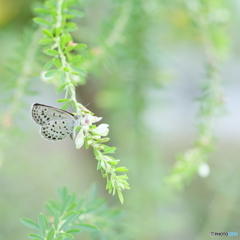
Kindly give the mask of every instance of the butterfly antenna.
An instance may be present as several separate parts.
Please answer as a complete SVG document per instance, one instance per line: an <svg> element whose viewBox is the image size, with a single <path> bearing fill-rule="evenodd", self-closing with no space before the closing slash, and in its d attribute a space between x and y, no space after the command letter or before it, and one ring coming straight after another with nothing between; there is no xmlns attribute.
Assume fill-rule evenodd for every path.
<svg viewBox="0 0 240 240"><path fill-rule="evenodd" d="M89 106L93 101L91 101L86 105L85 106L85 107Z"/></svg>

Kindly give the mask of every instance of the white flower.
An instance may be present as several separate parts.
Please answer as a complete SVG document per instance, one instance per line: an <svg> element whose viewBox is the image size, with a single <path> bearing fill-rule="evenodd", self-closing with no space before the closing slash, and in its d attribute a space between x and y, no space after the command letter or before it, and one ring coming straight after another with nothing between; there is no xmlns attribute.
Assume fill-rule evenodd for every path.
<svg viewBox="0 0 240 240"><path fill-rule="evenodd" d="M101 124L96 128L91 131L99 135L103 136L107 136L107 135L109 131L108 126L110 125L106 124Z"/></svg>
<svg viewBox="0 0 240 240"><path fill-rule="evenodd" d="M210 168L208 164L206 163L201 163L201 164L198 169L198 173L200 177L204 177L203 178L208 176L210 173Z"/></svg>
<svg viewBox="0 0 240 240"><path fill-rule="evenodd" d="M84 143L84 137L85 139L84 133L82 128L77 135L75 139L76 148L79 149L81 148Z"/></svg>
<svg viewBox="0 0 240 240"><path fill-rule="evenodd" d="M90 114L86 114L84 118L82 120L82 125L85 126L91 126L93 121L93 116Z"/></svg>
<svg viewBox="0 0 240 240"><path fill-rule="evenodd" d="M94 123L98 122L102 120L102 117L91 116L93 117L92 123L93 122Z"/></svg>

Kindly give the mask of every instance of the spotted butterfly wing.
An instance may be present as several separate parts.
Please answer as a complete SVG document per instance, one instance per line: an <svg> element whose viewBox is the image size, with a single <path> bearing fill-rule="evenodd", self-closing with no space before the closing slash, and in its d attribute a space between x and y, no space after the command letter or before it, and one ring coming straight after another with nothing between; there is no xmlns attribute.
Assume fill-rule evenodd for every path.
<svg viewBox="0 0 240 240"><path fill-rule="evenodd" d="M41 126L40 132L42 136L48 140L52 141L56 141L64 139L68 135L73 139L75 135L75 128L80 122L80 116L74 115L71 113L64 110L45 105L37 103L36 103L32 105L32 116L34 120L37 124Z"/></svg>

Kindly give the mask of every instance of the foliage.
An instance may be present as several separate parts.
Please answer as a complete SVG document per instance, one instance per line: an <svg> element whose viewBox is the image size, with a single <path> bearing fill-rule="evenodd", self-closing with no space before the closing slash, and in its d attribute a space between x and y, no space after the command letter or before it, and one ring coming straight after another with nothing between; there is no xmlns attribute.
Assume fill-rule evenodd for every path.
<svg viewBox="0 0 240 240"><path fill-rule="evenodd" d="M118 211L107 207L104 200L96 197L95 192L95 188L91 189L86 197L82 198L77 197L75 193L69 193L68 189L65 187L58 190L59 199L49 201L46 205L48 215L41 213L38 216L38 223L26 218L22 218L21 222L30 228L38 232L34 234L29 234L29 237L34 240L68 240L73 239L75 234L81 233L83 231L89 232L98 236L103 236L107 239L115 239L114 237L118 228L114 225L112 220L120 216Z"/></svg>
<svg viewBox="0 0 240 240"><path fill-rule="evenodd" d="M19 42L16 50L17 54L6 62L2 77L5 80L1 82L1 91L8 94L1 94L0 98L2 103L1 107L0 122L1 120L0 129L0 140L1 144L0 151L0 166L2 161L4 153L4 149L8 144L8 136L19 136L21 132L18 125L19 116L21 112L20 109L26 105L23 99L25 95L32 95L36 93L31 89L30 80L32 80L36 67L34 63L35 56L38 48L38 40L40 36L40 32L35 28L29 25L24 31Z"/></svg>
<svg viewBox="0 0 240 240"><path fill-rule="evenodd" d="M214 134L214 128L216 120L223 112L223 98L221 72L220 67L222 62L226 56L228 41L227 37L225 33L225 28L228 18L220 18L219 15L223 14L224 5L224 1L200 1L197 0L192 3L187 3L180 1L180 5L187 15L193 27L193 31L198 34L205 52L207 58L206 67L205 81L201 88L202 92L200 97L198 99L200 105L197 120L197 134L194 147L181 154L177 157L177 161L172 171L172 173L167 179L175 188L183 188L184 184L189 181L203 163L208 160L210 154L214 148L215 137Z"/></svg>
<svg viewBox="0 0 240 240"><path fill-rule="evenodd" d="M135 191L128 191L128 200L124 206L129 209L129 218L124 221L128 227L124 231L130 239L161 239L184 235L190 225L193 230L189 237L193 239L204 239L210 227L215 230L221 225L227 228L237 226L238 212L233 211L239 199L236 189L238 182L236 176L238 160L233 165L221 157L213 159L212 154L217 147L216 122L224 111L223 76L223 65L228 53L230 33L227 28L232 13L228 9L230 2L222 0L161 1L155 0L132 0L82 1L86 17L78 21L75 17L84 17L78 0L47 0L45 5L37 8L38 16L33 20L40 25L38 30L28 30L21 41L14 58L8 64L9 76L3 76L2 84L4 92L0 97L2 105L0 131L1 151L7 142L18 151L14 138L20 130L18 123L22 121L26 98L33 93L30 88L34 76L41 76L44 82L54 84L57 93L65 93L65 97L57 101L63 104L62 109L67 109L72 105L76 114L81 115L81 127L75 141L76 147L92 148L98 163L98 168L107 181L107 187L110 193L118 193L122 202L122 188L128 189L127 176L117 174L128 169L116 165L120 162L111 156L116 148L107 146L108 124L95 125L100 119L77 101L76 87L84 84L88 76L89 82L85 89L94 93L95 102L114 124L115 139L122 141L118 148L128 163ZM57 213L64 203L61 197L59 201L50 201L47 205L50 214L40 214L38 223L26 219L22 221L37 230L35 234L43 238L61 237L72 238L70 230L82 231L91 229L95 239L115 239L119 235L115 228L115 212L106 207L102 200L93 198L97 206L92 213L90 201L85 198L78 198L73 194L65 194L77 206L69 210L58 216ZM174 159L175 148L180 148L186 141L175 141L178 132L165 132L165 111L174 111L172 91L192 105L198 105L198 111L194 124L196 132L192 146L188 147ZM199 179L191 183L197 172L211 158L211 176L205 180ZM183 96L179 94L180 87L186 87L194 91ZM166 126L174 125L180 128L178 119L170 118ZM12 169L17 169L24 159L18 156ZM204 71L204 76L196 72L196 79L191 79L197 62L197 70ZM36 69L34 60L36 55L44 63ZM191 122L181 135L183 139L187 138ZM185 59L193 56L196 61L187 65ZM11 218L7 208L2 207L1 212ZM6 220L2 226L5 231L11 224ZM224 150L234 150L231 144L225 144ZM168 192L172 186L184 192ZM218 209L221 204L222 216L219 223ZM61 221L54 225L54 219L60 217ZM77 217L72 223L66 221L72 217ZM192 107L189 112L179 117L191 115ZM202 197L195 199L199 194L199 184ZM21 196L26 184L19 191ZM97 80L91 86L91 79ZM179 75L174 75L174 71L179 71ZM181 101L175 105L178 109ZM60 229L66 223L66 229ZM191 102L192 97L199 97ZM219 202L223 195L225 200ZM0 166L2 157L0 150ZM6 186L6 194L10 192ZM186 183L192 184L185 188ZM197 80L198 87L194 86ZM118 239L128 239L124 237Z"/></svg>
<svg viewBox="0 0 240 240"><path fill-rule="evenodd" d="M41 29L45 36L41 39L40 44L44 45L44 52L52 58L46 63L44 69L47 71L43 74L47 80L57 85L58 93L65 91L65 99L60 99L57 101L65 104L61 107L66 110L70 103L76 112L76 114L81 116L81 125L80 130L75 140L76 148L81 148L85 141L86 148L93 147L95 156L98 161L97 169L101 171L103 177L107 179L106 189L114 195L117 192L119 198L122 204L123 202L123 198L122 191L129 188L126 174L116 174L119 172L125 172L129 170L124 167L116 167L119 161L113 157L108 155L114 152L116 148L102 144L106 142L110 139L105 137L108 133L108 124L102 124L97 127L94 123L102 119L100 118L94 117L92 112L91 112L81 104L77 102L75 90L75 86L83 83L85 75L85 71L79 67L83 61L81 55L75 53L86 48L86 44L78 44L74 42L70 32L75 30L77 26L69 20L75 17L82 17L83 13L70 7L78 1L63 0L57 1L52 0L50 1L46 1L44 8L37 8L36 11L43 16L41 18L37 17L33 19L38 24L46 26L48 28Z"/></svg>

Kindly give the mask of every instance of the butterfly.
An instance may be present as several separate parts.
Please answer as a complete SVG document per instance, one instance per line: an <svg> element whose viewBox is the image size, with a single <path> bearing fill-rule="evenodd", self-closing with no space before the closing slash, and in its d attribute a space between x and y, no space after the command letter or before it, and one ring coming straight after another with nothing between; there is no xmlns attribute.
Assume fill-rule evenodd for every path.
<svg viewBox="0 0 240 240"><path fill-rule="evenodd" d="M69 135L71 139L74 139L75 135L75 128L80 125L80 116L78 115L74 115L71 113L67 111L43 104L36 103L32 105L31 112L33 120L39 125L41 126L40 130L40 134L45 138L50 141L56 141L61 140L68 136Z"/></svg>

